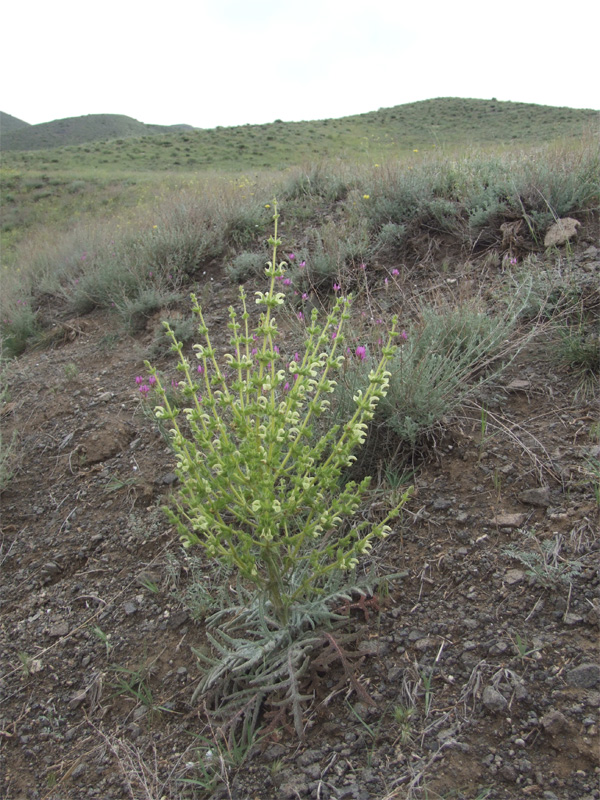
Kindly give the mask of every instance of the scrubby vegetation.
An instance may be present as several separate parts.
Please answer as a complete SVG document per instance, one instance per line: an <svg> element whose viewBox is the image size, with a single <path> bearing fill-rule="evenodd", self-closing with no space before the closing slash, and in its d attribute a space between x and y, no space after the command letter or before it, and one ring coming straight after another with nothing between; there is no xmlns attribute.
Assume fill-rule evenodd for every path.
<svg viewBox="0 0 600 800"><path fill-rule="evenodd" d="M265 259L264 234L270 218L269 201L273 195L281 198L286 245L294 250L291 279L301 297L309 289L326 296L336 282L346 290L373 286L385 279L385 265L443 258L444 248L459 248L465 258L521 258L542 247L544 232L559 216L588 214L598 201L598 154L592 138L571 147L553 145L531 151L493 155L475 154L441 158L432 154L420 160L367 166L323 165L286 171L283 176L271 173L249 177L204 176L184 181L142 178L139 184L58 179L35 180L5 173L5 184L13 193L5 204L3 287L0 326L9 348L16 352L45 325L40 311L49 298L60 298L64 310L80 313L96 308L143 310L144 304L156 309L160 296L165 298L221 261L234 280L246 280ZM43 220L54 222L50 230Z"/></svg>
<svg viewBox="0 0 600 800"><path fill-rule="evenodd" d="M328 735L313 711L334 705L347 722L348 758L361 760L361 795L410 799L428 796L426 782L451 738L468 737L465 707L494 709L479 690L483 680L498 694L516 693L543 642L529 645L522 630L495 652L500 607L508 602L504 575L508 563L520 587L568 593L559 615L586 608L594 547L592 514L598 511L598 447L584 449L579 470L570 478L560 459L503 414L499 394L529 391L543 361L571 381L570 412L579 426L568 440L598 442L588 412L598 379L598 320L597 251L584 237L597 226L600 162L595 137L562 130L562 141L546 141L561 110L533 109L526 122L517 103L434 101L343 120L176 134L9 156L4 172L0 403L15 425L5 432L0 460L0 490L20 492L11 513L37 491L21 462L59 469L78 513L53 528L37 505L26 514L40 541L55 535L84 558L80 531L100 529L93 546L113 542L131 555L130 584L118 586L121 615L116 623L99 589L75 582L63 598L58 565L45 554L35 574L63 611L79 599L100 604L89 622L76 621L102 668L94 673L90 716L101 701L101 683L112 688L115 720L126 702L133 702L137 752L120 729L93 729L113 755L134 797L209 798L259 795L263 784L299 793L271 768L259 779L241 769L261 741L276 754L281 742ZM399 633L434 583L428 572L434 560L460 581L453 566L473 548L464 595L456 601L457 625L444 633L456 586L449 583L416 629ZM151 636L118 626L136 613L158 616L170 655L164 685L194 668L201 677L167 697L156 677L163 662ZM51 446L27 433L22 388L34 413L40 378L18 365L49 364L70 346L32 428L37 432L54 408ZM167 746L153 764L145 729L183 738L178 715L188 720L191 707L194 742ZM564 215L579 221L583 240L545 248L547 230ZM24 583L29 549L15 537L6 555L16 593ZM499 502L508 479L541 515L505 514ZM36 659L11 641L9 649L25 684L41 671L46 649ZM492 585L498 593L475 621L463 632L464 606ZM551 510L547 484L585 499L572 513ZM182 610L194 647L175 663L180 632L167 621ZM567 648L560 669L544 662L535 691L572 666L574 651ZM439 479L438 464L454 458L448 497L429 498ZM73 766L45 774L48 790L68 788ZM533 612L540 603L525 594L523 628L550 623ZM486 782L477 775L466 795L456 783L456 797L486 797ZM87 396L101 358L111 382ZM76 363L76 350L91 319L100 327ZM456 539L442 552L436 515L453 508L439 523ZM230 170L195 172L198 163L226 163ZM367 682L358 674L366 657L375 655ZM537 366L524 378L510 370L529 361ZM522 790L532 771L506 778ZM306 162L277 169L292 151ZM112 554L96 558L104 582ZM86 693L63 703L72 717ZM302 796L320 796L321 785L305 783ZM475 641L491 619L492 643ZM577 513L568 538L556 531ZM134 663L128 634L145 656ZM492 494L485 512L469 502ZM309 156L329 138L319 155L337 153L336 160ZM451 648L468 633L460 660ZM122 604L121 592L141 592L146 594ZM92 416L105 414L106 438ZM107 798L119 788L103 777ZM422 110L439 112L426 126ZM155 558L144 556L164 536ZM465 123L476 133L466 147ZM504 548L490 542L500 529ZM411 573L411 593L399 588ZM468 653L486 644L473 663ZM395 614L383 612L391 596ZM257 137L248 158L248 135ZM377 762L381 777L367 774ZM261 172L245 168L262 160Z"/></svg>

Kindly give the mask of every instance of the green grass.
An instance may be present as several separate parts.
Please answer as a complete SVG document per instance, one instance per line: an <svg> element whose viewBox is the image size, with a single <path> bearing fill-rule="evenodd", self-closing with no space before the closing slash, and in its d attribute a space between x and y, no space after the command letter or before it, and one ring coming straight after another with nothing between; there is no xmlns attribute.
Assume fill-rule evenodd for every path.
<svg viewBox="0 0 600 800"><path fill-rule="evenodd" d="M297 257L291 275L295 292L321 302L339 284L347 291L374 287L382 278L382 263L426 261L432 255L419 242L450 244L467 258L503 252L503 222L521 221L523 252L539 250L547 227L558 215L587 215L598 204L599 160L595 137L580 134L595 116L590 112L489 101L443 99L416 103L338 120L263 125L152 135L38 151L5 152L2 166L0 330L8 355L19 354L47 323L38 309L61 306L63 313L83 314L97 307L116 310L130 331L143 324L144 316L171 301L188 284L216 266L233 280L244 281L261 269L271 197L280 197L285 244Z"/></svg>
<svg viewBox="0 0 600 800"><path fill-rule="evenodd" d="M171 133L175 131L191 129L191 126L183 125L165 126L145 124L127 116L110 114L93 114L84 116L62 119L34 125L29 125L7 115L2 115L3 133L2 147L3 151L48 149L68 145L76 145L95 141L116 140L147 135ZM8 127L3 126L7 117Z"/></svg>
<svg viewBox="0 0 600 800"><path fill-rule="evenodd" d="M344 118L297 122L282 122L168 132L168 128L145 125L130 118L116 115L92 115L17 129L2 137L7 167L54 169L54 165L76 167L92 161L100 168L110 167L180 171L210 168L232 170L258 168L278 169L329 158L375 163L411 153L417 163L427 151L503 144L506 148L577 137L597 125L597 113L593 111L490 100L439 98L394 107Z"/></svg>

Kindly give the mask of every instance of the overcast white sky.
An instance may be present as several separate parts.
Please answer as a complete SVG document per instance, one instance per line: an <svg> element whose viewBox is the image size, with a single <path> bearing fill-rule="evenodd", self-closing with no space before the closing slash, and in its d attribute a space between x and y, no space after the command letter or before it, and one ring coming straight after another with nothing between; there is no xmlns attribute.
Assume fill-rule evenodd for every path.
<svg viewBox="0 0 600 800"><path fill-rule="evenodd" d="M206 128L256 123L340 117L435 97L490 98L578 108L600 108L599 67L597 37L600 19L597 0L553 4L536 0L435 0L408 3L397 0L177 0L159 3L148 0L103 0L94 4L73 0L32 0L6 4L0 18L3 31L0 43L0 109L32 124L93 113L125 114L144 122L166 124L184 123Z"/></svg>

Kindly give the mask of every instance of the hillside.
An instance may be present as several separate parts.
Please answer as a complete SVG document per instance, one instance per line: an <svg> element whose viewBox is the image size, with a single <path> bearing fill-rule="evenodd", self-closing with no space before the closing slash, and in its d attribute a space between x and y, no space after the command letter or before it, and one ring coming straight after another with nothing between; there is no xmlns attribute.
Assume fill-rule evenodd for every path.
<svg viewBox="0 0 600 800"><path fill-rule="evenodd" d="M84 116L67 118L25 127L26 123L8 128L2 139L2 150L39 150L120 138L162 134L176 131L191 130L191 126L183 125L165 126L146 124L124 115L101 114L94 114ZM2 122L4 129L4 118Z"/></svg>
<svg viewBox="0 0 600 800"><path fill-rule="evenodd" d="M600 250L597 245L600 167L597 138L580 112L449 98L350 118L141 136L46 150L3 153L0 284L0 776L0 798L58 800L314 800L598 800L600 441L598 415ZM244 169L247 163L287 164L286 169ZM188 522L164 515L165 506L186 513ZM164 336L167 320L178 344ZM203 308L192 312L190 292Z"/></svg>
<svg viewBox="0 0 600 800"><path fill-rule="evenodd" d="M272 123L222 128L181 130L179 125L171 129L145 125L125 116L93 115L36 126L5 136L2 149L15 151L4 159L6 167L51 170L93 168L144 171L169 170L281 168L321 159L375 162L414 153L418 157L425 151L461 148L499 146L507 148L581 137L584 132L598 126L598 115L596 111L487 100L441 98L403 105L340 119L294 122L276 121Z"/></svg>
<svg viewBox="0 0 600 800"><path fill-rule="evenodd" d="M177 378L174 355L160 341L161 319L167 317L193 340L189 301L182 299L142 316L135 334L120 330L109 310L63 315L47 348L28 351L10 365L2 423L13 452L3 505L0 649L5 661L0 686L3 726L0 768L4 798L184 800L312 800L484 800L597 800L598 609L599 430L591 380L586 394L574 367L558 355L560 339L597 324L598 297L592 278L599 265L593 223L579 233L566 269L563 254L535 254L517 267L552 286L547 325L522 318L510 342L524 345L517 358L488 386L474 378L468 403L450 415L445 407L429 448L402 459L397 436L388 431L357 454L374 479L357 519L376 523L410 483L415 490L388 538L376 544L356 572L390 576L372 597L356 590L332 607L339 619L332 631L317 627L297 684L304 738L300 741L285 710L285 685L265 698L250 684L246 706L229 718L219 715L220 688L200 693L222 600L228 620L242 609L243 582L199 547L185 550L161 508L181 489L180 472L135 378L148 375L143 358L150 358L167 384ZM483 307L490 321L500 313L499 297L513 290L509 251L502 253L506 271L491 259L465 262L458 243L451 262L442 257L431 229L412 241L423 256L411 265L390 254L353 271L371 289L357 298L348 341L348 376L376 349L381 322L396 312L407 332L402 364L424 339L417 309L433 302L439 313L462 308L461 323L448 326L447 364L461 354L471 308ZM207 258L181 293L194 289L204 298L206 319L219 359L231 340L228 309L240 298L222 265ZM279 312L281 351L290 363L302 340L292 308ZM68 283L88 286L95 255L90 247L76 259L88 269ZM285 248L299 254L303 230L286 225ZM61 314L61 299L45 298L46 313ZM176 240L175 225L165 226L163 242ZM266 282L249 279L248 297ZM342 274L344 289L354 277L349 266ZM256 307L252 302L250 326L258 331ZM260 664L241 680L260 679ZM321 265L319 249L305 269ZM428 360L418 372L431 381ZM477 352L474 373L487 363ZM126 274L119 260L111 278ZM435 397L436 383L420 397ZM412 391L408 381L397 399Z"/></svg>
<svg viewBox="0 0 600 800"><path fill-rule="evenodd" d="M0 133L3 137L7 134L25 128L31 127L30 124L11 115L4 112L0 111Z"/></svg>

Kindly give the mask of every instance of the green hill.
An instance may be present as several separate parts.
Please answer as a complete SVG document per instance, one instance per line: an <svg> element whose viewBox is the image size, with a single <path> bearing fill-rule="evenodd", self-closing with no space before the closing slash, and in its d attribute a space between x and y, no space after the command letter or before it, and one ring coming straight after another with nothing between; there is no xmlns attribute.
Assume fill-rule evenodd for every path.
<svg viewBox="0 0 600 800"><path fill-rule="evenodd" d="M4 112L0 111L0 135L3 137L8 134L21 129L31 127L30 124L11 115Z"/></svg>
<svg viewBox="0 0 600 800"><path fill-rule="evenodd" d="M1 147L3 151L18 150L40 150L114 139L169 133L178 131L193 130L191 126L185 125L163 126L146 124L124 115L93 114L84 116L61 119L50 122L26 126L25 122L18 126L13 125L5 130L3 121L3 134Z"/></svg>
<svg viewBox="0 0 600 800"><path fill-rule="evenodd" d="M7 134L3 142L4 166L17 169L119 171L192 171L208 169L240 170L259 168L281 168L326 159L371 163L424 152L489 146L510 148L578 138L598 125L598 111L476 99L440 98L403 105L339 119L295 122L276 121L268 124L196 129L180 126L166 127L146 125L128 117L113 115L92 115L33 126ZM69 141L71 146L57 147Z"/></svg>

